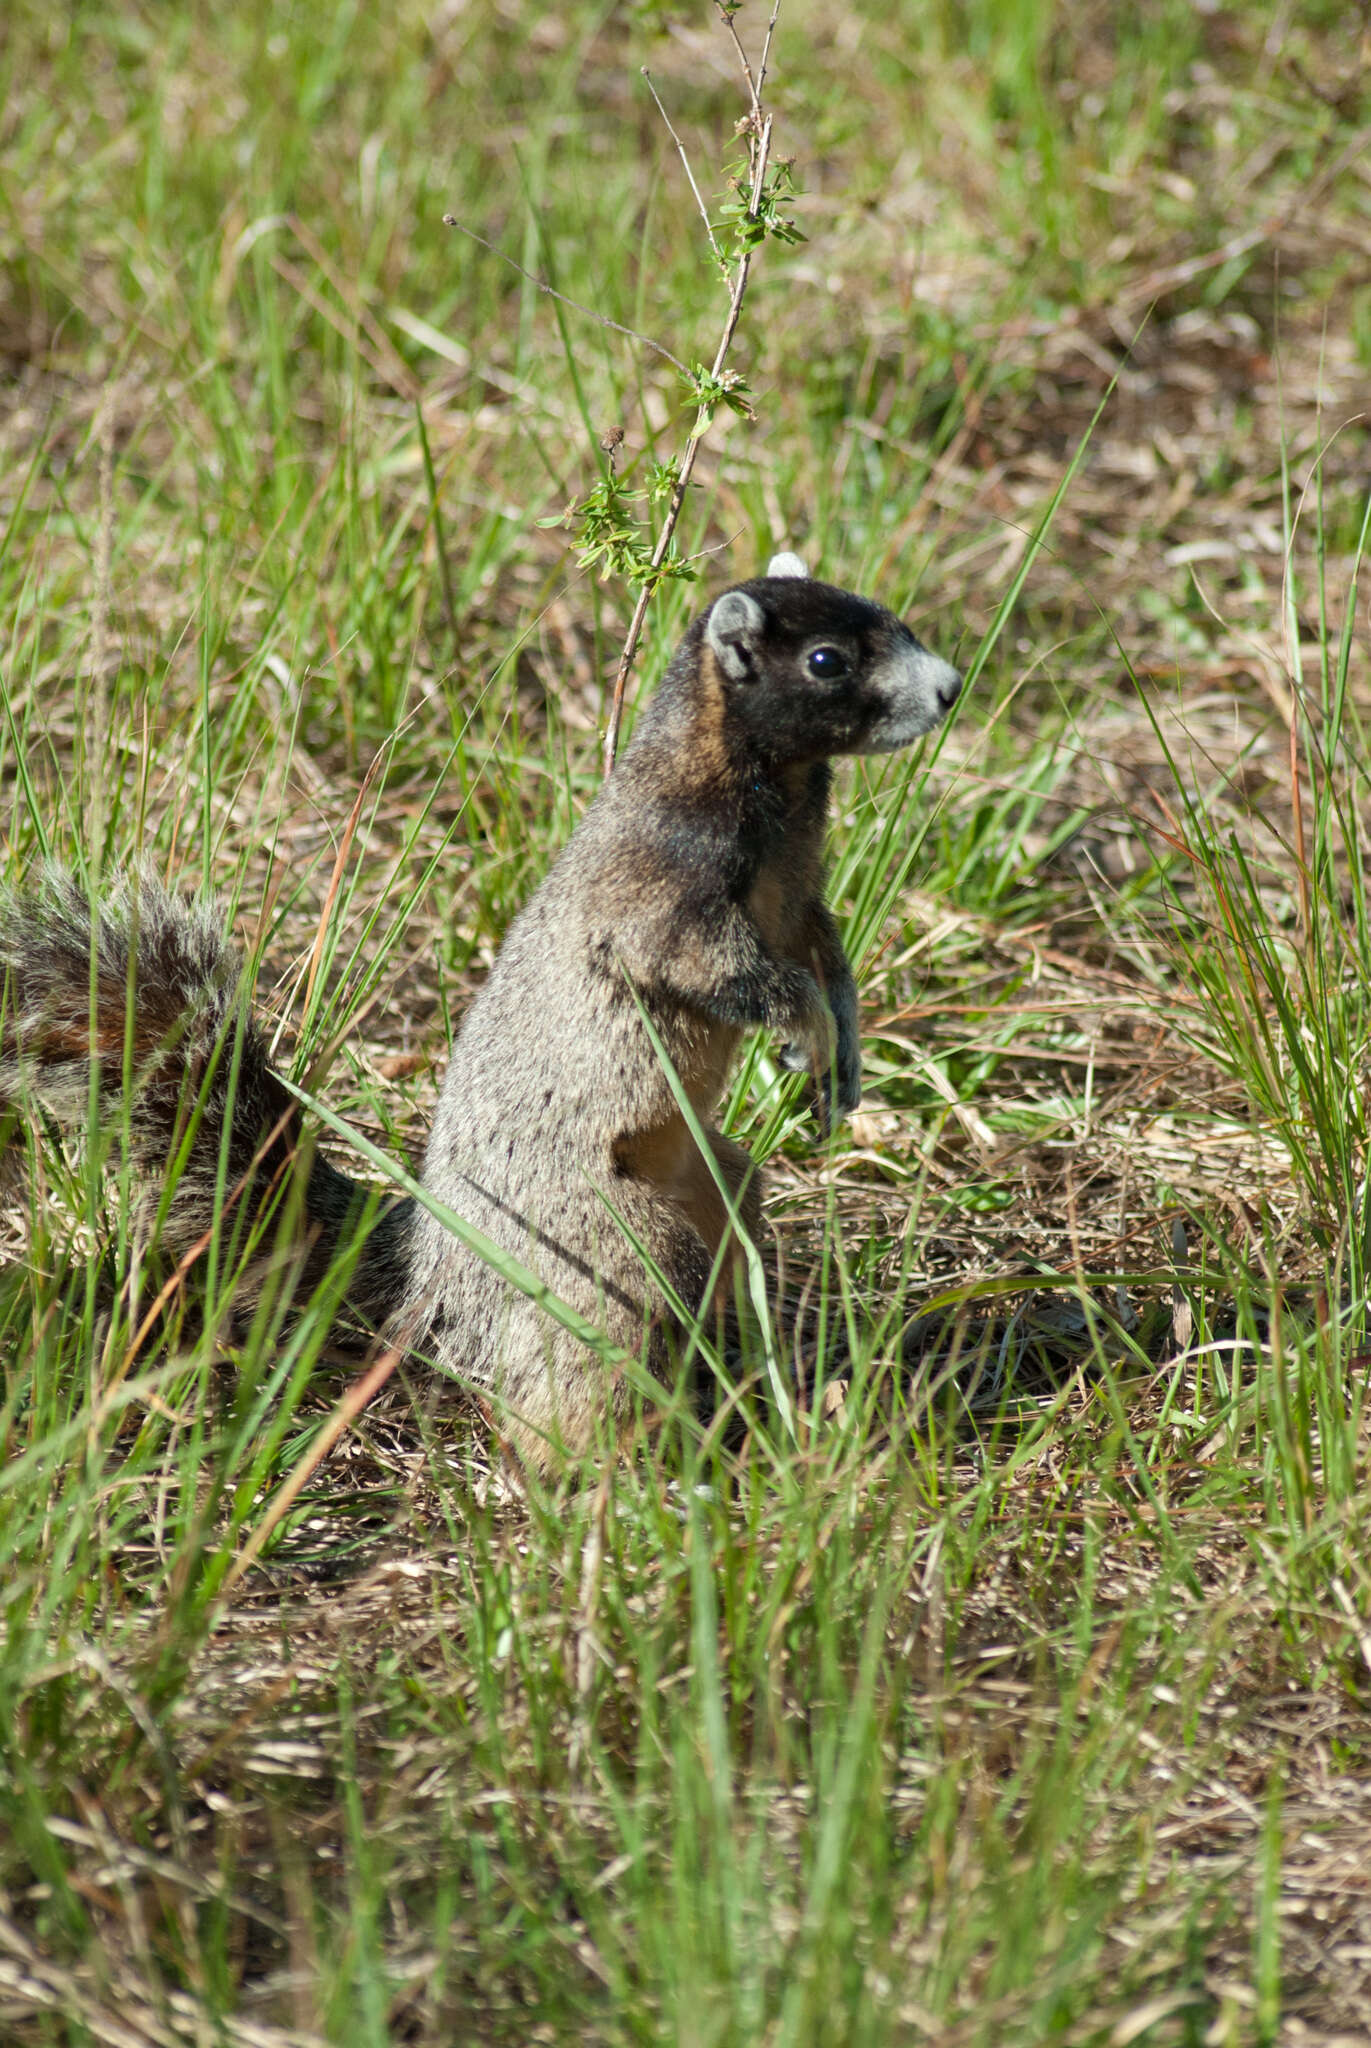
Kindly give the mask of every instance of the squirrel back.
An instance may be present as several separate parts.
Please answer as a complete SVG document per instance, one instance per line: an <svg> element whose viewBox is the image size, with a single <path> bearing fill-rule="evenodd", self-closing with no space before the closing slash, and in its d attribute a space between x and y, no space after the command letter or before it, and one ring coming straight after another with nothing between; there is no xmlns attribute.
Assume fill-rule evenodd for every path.
<svg viewBox="0 0 1371 2048"><path fill-rule="evenodd" d="M934 727L955 699L961 680L883 606L807 577L794 557L778 557L769 575L726 591L689 629L625 754L506 938L456 1037L428 1145L421 1184L666 1384L672 1378L682 1322L731 1292L732 1207L751 1236L761 1230L760 1179L749 1155L711 1126L740 1036L757 1025L780 1034L782 1063L809 1073L820 1126L856 1107L861 1084L855 985L821 887L831 756L893 750ZM277 1198L303 1146L297 1105L272 1068L249 1006L241 963L213 912L170 895L145 873L122 877L95 915L70 877L51 872L36 889L0 904L0 961L10 993L0 1031L0 1094L27 1088L69 1122L85 1115L92 1053L106 1098L130 1075L129 1128L136 1161L155 1190L173 1158L181 1163L163 1237L184 1258L205 1235L223 1198L259 1207ZM303 1280L316 1281L346 1246L358 1260L348 1294L352 1313L495 1402L502 1428L535 1463L590 1443L604 1419L628 1412L632 1390L418 1202L375 1207L348 1175L305 1144ZM646 1016L704 1131L703 1151L678 1105Z"/></svg>

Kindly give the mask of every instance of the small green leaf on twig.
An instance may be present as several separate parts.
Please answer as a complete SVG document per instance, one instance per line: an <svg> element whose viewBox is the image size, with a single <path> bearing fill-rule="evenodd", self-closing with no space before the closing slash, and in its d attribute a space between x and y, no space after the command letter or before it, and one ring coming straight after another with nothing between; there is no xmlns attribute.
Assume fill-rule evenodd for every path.
<svg viewBox="0 0 1371 2048"><path fill-rule="evenodd" d="M563 514L537 522L546 526L565 526L572 529L580 567L596 570L602 582L618 577L638 587L651 589L667 579L693 580L698 572L672 545L657 562L652 537L633 507L648 496L658 499L657 473L674 470L674 464L654 464L647 492L630 490L613 472L601 477L583 499L570 505Z"/></svg>
<svg viewBox="0 0 1371 2048"><path fill-rule="evenodd" d="M754 207L752 200L753 173L750 163L745 158L730 166L727 174L732 197L722 202L716 229L721 239L731 236L731 257L735 261L769 239L789 244L803 242L806 238L792 217L782 213L780 207L794 195L793 165L790 160L778 160L763 182Z"/></svg>
<svg viewBox="0 0 1371 2048"><path fill-rule="evenodd" d="M680 482L680 463L674 456L665 461L653 461L649 467L646 481L647 495L653 504L668 504Z"/></svg>
<svg viewBox="0 0 1371 2048"><path fill-rule="evenodd" d="M738 372L725 370L716 375L702 364L697 364L686 380L689 401L698 408L694 431L697 436L704 433L712 423L716 411L722 405L742 417L753 420L756 416L751 401L750 387Z"/></svg>

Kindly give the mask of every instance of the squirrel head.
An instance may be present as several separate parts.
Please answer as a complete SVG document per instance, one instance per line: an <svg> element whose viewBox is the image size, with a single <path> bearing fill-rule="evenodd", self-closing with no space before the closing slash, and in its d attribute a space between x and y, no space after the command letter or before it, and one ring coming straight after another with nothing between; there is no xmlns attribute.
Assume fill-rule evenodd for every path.
<svg viewBox="0 0 1371 2048"><path fill-rule="evenodd" d="M732 719L744 728L757 751L774 759L796 760L848 753L877 753L895 750L936 727L956 702L962 679L952 666L927 650L902 621L876 602L810 578L798 556L783 554L773 558L767 574L722 593L704 617L702 637L717 666Z"/></svg>

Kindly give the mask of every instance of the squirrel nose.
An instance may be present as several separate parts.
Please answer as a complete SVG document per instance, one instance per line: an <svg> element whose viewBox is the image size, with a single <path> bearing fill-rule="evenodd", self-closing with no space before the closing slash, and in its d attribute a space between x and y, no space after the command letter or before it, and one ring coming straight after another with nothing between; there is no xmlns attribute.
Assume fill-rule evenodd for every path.
<svg viewBox="0 0 1371 2048"><path fill-rule="evenodd" d="M962 690L963 679L959 671L939 658L936 662L937 673L935 681L935 690L938 701L944 712L950 710L957 700Z"/></svg>

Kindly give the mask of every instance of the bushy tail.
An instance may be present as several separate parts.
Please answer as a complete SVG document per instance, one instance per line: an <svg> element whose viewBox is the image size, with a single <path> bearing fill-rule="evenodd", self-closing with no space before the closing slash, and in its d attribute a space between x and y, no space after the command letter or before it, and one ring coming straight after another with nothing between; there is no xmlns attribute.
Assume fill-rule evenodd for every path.
<svg viewBox="0 0 1371 2048"><path fill-rule="evenodd" d="M160 1237L164 1250L181 1259L209 1240L220 1205L234 1204L233 1224L253 1221L288 1192L301 1148L300 1110L269 1062L264 1035L253 1017L244 966L213 908L172 895L152 876L139 870L115 877L94 914L85 892L66 871L49 867L36 887L0 896L0 1101L38 1099L64 1126L85 1127L94 1057L101 1099L116 1103L129 1076L127 1123L135 1162L159 1200L170 1186ZM367 1205L363 1188L314 1151L305 1174L300 1284L311 1289L359 1226ZM394 1201L373 1215L348 1291L349 1317L378 1328L403 1300L412 1204Z"/></svg>

